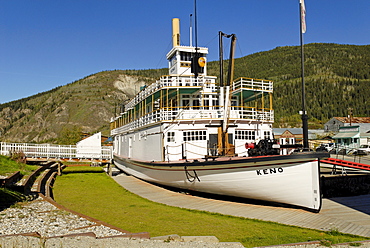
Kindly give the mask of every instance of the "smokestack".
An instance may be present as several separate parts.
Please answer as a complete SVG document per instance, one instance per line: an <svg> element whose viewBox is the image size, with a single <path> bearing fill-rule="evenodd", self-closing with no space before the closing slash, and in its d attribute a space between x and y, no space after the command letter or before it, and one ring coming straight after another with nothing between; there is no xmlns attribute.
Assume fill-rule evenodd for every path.
<svg viewBox="0 0 370 248"><path fill-rule="evenodd" d="M180 46L180 25L179 20L180 22L179 18L173 18L172 21L172 31L173 35L172 33L173 43L173 47Z"/></svg>

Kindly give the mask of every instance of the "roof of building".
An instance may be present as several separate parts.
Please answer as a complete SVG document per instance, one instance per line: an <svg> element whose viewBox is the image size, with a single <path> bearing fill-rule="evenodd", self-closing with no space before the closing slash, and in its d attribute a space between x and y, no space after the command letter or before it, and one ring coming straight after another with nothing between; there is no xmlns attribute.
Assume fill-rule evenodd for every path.
<svg viewBox="0 0 370 248"><path fill-rule="evenodd" d="M343 123L370 123L370 117L354 117L350 118L346 117L332 117Z"/></svg>
<svg viewBox="0 0 370 248"><path fill-rule="evenodd" d="M287 130L293 134L302 134L303 132L302 128L273 128L273 132L275 135L279 135L283 134Z"/></svg>
<svg viewBox="0 0 370 248"><path fill-rule="evenodd" d="M275 135L279 135L283 134L286 130L290 132L295 135L302 134L303 134L303 129L301 128L273 128L273 132ZM308 132L310 134L323 134L324 132L324 130L322 129L309 129Z"/></svg>

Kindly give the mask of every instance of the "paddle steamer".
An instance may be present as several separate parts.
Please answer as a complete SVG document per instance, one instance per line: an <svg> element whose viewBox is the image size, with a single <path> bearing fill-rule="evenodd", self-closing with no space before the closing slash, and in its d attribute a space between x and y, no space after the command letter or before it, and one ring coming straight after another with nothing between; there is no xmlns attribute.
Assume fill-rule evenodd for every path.
<svg viewBox="0 0 370 248"><path fill-rule="evenodd" d="M167 54L170 75L163 76L155 82L142 88L138 94L125 105L122 113L111 121L111 131L114 147L114 164L120 169L131 175L147 181L168 186L213 194L234 196L286 204L319 211L321 207L321 198L319 180L319 160L327 155L323 153L304 152L284 153L273 141L272 125L274 118L272 104L273 82L269 80L253 79L244 77L233 80L233 44L230 53L230 68L227 82L207 74L207 59L208 49L204 47L184 46L180 45L179 19L173 19L173 47ZM235 35L226 35L220 32L220 44L223 37L228 37L235 41ZM222 56L220 52L221 76L223 75Z"/></svg>

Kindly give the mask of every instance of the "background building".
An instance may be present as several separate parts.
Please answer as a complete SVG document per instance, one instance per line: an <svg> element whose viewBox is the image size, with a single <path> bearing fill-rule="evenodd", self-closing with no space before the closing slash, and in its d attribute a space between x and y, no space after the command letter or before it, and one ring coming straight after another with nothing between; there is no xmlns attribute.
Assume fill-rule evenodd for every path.
<svg viewBox="0 0 370 248"><path fill-rule="evenodd" d="M351 126L359 126L360 132L363 133L370 131L370 117L334 117L324 124L324 128L325 132L339 132L340 127Z"/></svg>

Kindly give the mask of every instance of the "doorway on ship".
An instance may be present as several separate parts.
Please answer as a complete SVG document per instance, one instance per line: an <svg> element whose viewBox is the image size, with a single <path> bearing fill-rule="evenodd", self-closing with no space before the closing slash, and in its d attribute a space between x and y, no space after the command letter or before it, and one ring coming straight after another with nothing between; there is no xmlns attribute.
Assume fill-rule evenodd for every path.
<svg viewBox="0 0 370 248"><path fill-rule="evenodd" d="M219 134L209 134L208 144L208 150L207 152L209 156L216 156L220 154L218 154L219 146ZM234 150L233 143L234 145L233 135L232 133L228 133L228 140L229 146L233 146L232 147L231 150L233 151L226 152L227 154L235 151ZM230 150L230 147L229 148L226 150Z"/></svg>
<svg viewBox="0 0 370 248"><path fill-rule="evenodd" d="M128 152L128 157L131 158L132 156L132 137L129 137L129 144L128 149L129 147Z"/></svg>
<svg viewBox="0 0 370 248"><path fill-rule="evenodd" d="M209 156L216 156L217 154L218 138L218 134L209 134L208 145L208 152L207 152Z"/></svg>

